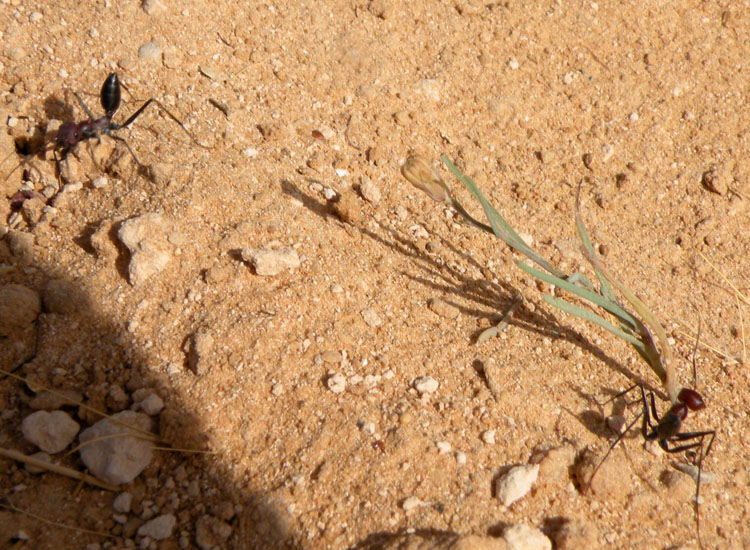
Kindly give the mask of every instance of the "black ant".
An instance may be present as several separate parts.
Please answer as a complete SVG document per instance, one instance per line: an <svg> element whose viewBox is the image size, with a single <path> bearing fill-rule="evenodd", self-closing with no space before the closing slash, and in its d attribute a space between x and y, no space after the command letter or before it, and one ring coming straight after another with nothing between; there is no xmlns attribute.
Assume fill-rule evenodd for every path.
<svg viewBox="0 0 750 550"><path fill-rule="evenodd" d="M112 73L105 79L100 92L100 103L106 114L96 118L81 98L74 92L75 97L89 118L80 122L65 122L59 128L53 147L53 152L59 179L60 175L60 163L78 143L94 138L100 140L101 134L108 135L118 141L124 143L139 168L143 170L143 166L125 139L112 132L128 127L150 104L154 103L178 125L195 144L203 148L208 148L199 142L185 127L182 122L169 111L161 102L154 98L149 99L122 124L115 123L112 119L121 104L121 86L117 73ZM13 174L14 169L6 178Z"/></svg>
<svg viewBox="0 0 750 550"><path fill-rule="evenodd" d="M699 545L703 549L700 533L700 523L698 511L702 465L703 458L709 454L716 434L715 430L687 432L680 432L681 424L687 417L689 411L697 411L705 408L706 404L702 397L697 391L687 388L682 388L678 394L677 400L660 419L656 409L654 392L649 392L648 397L642 384L637 384L618 394L614 398L625 395L636 387L640 387L641 393L642 411L617 437L593 472L589 480L589 486L594 477L612 450L639 419L643 415L642 436L649 441L657 441L660 447L667 453L676 453L693 449L699 448L698 465L698 472L696 480L696 523ZM710 437L704 453L703 443L706 437ZM656 423L652 424L652 416Z"/></svg>
<svg viewBox="0 0 750 550"><path fill-rule="evenodd" d="M81 99L74 91L74 95L90 119L78 123L74 122L65 122L59 128L54 147L55 159L59 169L58 150L60 154L60 158L64 159L67 155L79 142L94 138L100 139L100 135L104 134L124 143L140 168L143 167L126 141L112 132L129 126L150 104L154 103L175 122L177 123L196 145L205 148L163 104L154 98L149 99L122 124L117 124L111 120L119 107L121 99L121 86L117 73L111 73L103 83L100 93L100 103L106 114L96 118Z"/></svg>

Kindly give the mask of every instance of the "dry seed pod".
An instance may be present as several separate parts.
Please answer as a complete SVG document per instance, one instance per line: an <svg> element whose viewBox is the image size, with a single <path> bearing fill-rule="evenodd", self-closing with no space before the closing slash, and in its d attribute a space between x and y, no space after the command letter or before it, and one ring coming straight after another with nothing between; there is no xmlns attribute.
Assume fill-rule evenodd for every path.
<svg viewBox="0 0 750 550"><path fill-rule="evenodd" d="M403 175L413 186L429 195L433 200L450 205L452 201L449 188L439 175L432 169L426 159L420 156L410 156L401 167L401 171Z"/></svg>

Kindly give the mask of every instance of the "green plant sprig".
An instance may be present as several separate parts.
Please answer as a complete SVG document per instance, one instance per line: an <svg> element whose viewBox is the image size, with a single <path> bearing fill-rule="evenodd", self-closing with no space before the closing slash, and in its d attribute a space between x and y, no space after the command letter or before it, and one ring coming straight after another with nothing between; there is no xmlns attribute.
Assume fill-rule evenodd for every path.
<svg viewBox="0 0 750 550"><path fill-rule="evenodd" d="M616 320L617 326L597 313L549 295L542 296L547 303L565 312L597 325L630 344L646 362L664 385L670 400L677 403L677 384L672 362L672 354L663 328L654 315L635 294L614 278L597 257L580 214L580 183L576 195L576 227L582 243L582 252L593 268L600 284L599 291L580 273L568 276L524 242L518 234L486 199L472 179L463 173L443 154L441 160L480 203L489 222L489 226L473 218L453 196L447 184L432 169L422 157L410 157L402 167L402 172L408 181L437 201L452 207L470 224L486 232L492 233L512 248L525 256L545 271L541 271L520 260L516 261L519 267L536 278L572 293L590 304L602 308ZM612 287L618 290L637 314L632 313L619 304ZM498 327L492 327L480 335L478 343L498 332Z"/></svg>

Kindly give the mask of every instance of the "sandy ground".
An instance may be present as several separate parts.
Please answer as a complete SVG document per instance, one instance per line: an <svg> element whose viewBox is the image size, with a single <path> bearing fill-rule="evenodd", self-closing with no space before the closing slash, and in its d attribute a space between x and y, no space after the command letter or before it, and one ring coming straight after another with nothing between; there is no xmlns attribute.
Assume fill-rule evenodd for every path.
<svg viewBox="0 0 750 550"><path fill-rule="evenodd" d="M750 15L747 2L646 3L329 0L310 2L52 2L42 8L19 0L1 1L0 102L2 178L24 158L15 149L43 144L50 121L85 120L74 91L100 116L98 91L113 70L127 88L114 120L121 123L149 97L158 98L205 147L196 146L173 120L151 107L119 134L151 173L139 173L123 145L108 138L81 144L69 155L69 188L41 220L32 207L13 215L10 201L21 185L22 168L0 183L0 284L21 284L47 297L50 281L64 289L64 307L45 306L26 340L2 341L2 367L49 387L80 392L85 403L109 414L128 406L136 389L152 388L166 403L158 431L172 447L211 450L207 455L161 450L143 474L119 490L134 494L132 511L115 519L112 494L51 473L31 474L20 463L0 458L2 542L12 548L124 548L144 519L170 512L178 518L172 535L150 548L194 548L197 521L206 515L231 527L224 548L378 548L405 530L498 536L511 524L528 523L564 545L558 534L565 524L585 526L587 548L697 548L693 480L672 468L688 458L646 450L636 429L609 458L599 494L582 492L570 473L586 448L602 454L614 436L604 423L613 406L596 404L640 379L658 390L659 381L631 349L608 334L545 305L538 284L514 265L516 257L503 243L464 224L403 181L398 167L413 152L437 161L443 152L470 174L518 231L533 237L534 247L568 272L583 270L573 220L575 187L582 178L586 222L609 267L656 311L673 339L681 385L692 386L690 333L702 317L703 340L741 359L750 307L738 303L722 273L743 292L748 293L750 164L748 160ZM701 486L701 532L705 548L750 548L750 429L747 366L700 348L697 386L709 407L688 417L684 429L718 431L703 470L716 479ZM129 255L115 235L123 221L149 213L162 214L169 242L166 267L143 282L129 283ZM540 476L529 494L506 509L492 494L497 475L556 448L571 449L562 467ZM19 429L33 395L28 385L5 377L0 386L1 446L33 454ZM294 249L302 265L275 276L260 276L240 255L242 248ZM39 193L56 184L55 163L50 152L31 155L26 166ZM475 346L476 337L520 293L525 301L501 336ZM477 203L441 168L464 205L481 218ZM440 384L434 393L419 394L412 384L427 375ZM82 471L79 455L61 453L54 460ZM484 370L491 361L501 392L490 392ZM338 394L327 387L333 374L343 375L347 388ZM195 339L203 341L196 372L189 368ZM83 426L96 421L89 412L67 408ZM379 190L380 200L364 200L362 186ZM403 510L408 497L417 497L423 505ZM486 443L485 431L495 429L495 444ZM709 171L719 193L707 189Z"/></svg>

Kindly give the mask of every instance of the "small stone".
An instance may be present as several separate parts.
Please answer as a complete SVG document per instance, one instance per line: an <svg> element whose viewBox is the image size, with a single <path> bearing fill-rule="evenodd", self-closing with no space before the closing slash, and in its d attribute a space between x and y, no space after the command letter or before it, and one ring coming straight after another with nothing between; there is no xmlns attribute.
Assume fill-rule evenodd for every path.
<svg viewBox="0 0 750 550"><path fill-rule="evenodd" d="M439 102L441 97L440 90L440 84L438 80L432 79L423 79L418 81L417 85L417 89L427 98L435 102Z"/></svg>
<svg viewBox="0 0 750 550"><path fill-rule="evenodd" d="M241 253L242 259L247 262L252 264L257 275L264 276L275 276L288 269L295 269L300 266L300 261L299 257L295 251L289 248L285 248L274 250L269 250L245 248Z"/></svg>
<svg viewBox="0 0 750 550"><path fill-rule="evenodd" d="M78 287L69 281L61 279L51 279L44 288L43 299L44 309L48 312L62 315L66 315L74 313L86 305L86 301L78 289Z"/></svg>
<svg viewBox="0 0 750 550"><path fill-rule="evenodd" d="M152 420L144 414L128 410L115 414L98 422L82 432L79 438L81 445L79 451L82 461L96 478L114 485L128 483L137 477L151 462L153 446L151 442L143 437L142 433L131 430L129 426L144 431L151 431Z"/></svg>
<svg viewBox="0 0 750 550"><path fill-rule="evenodd" d="M606 418L606 422L607 426L614 432L618 434L622 433L626 424L626 418L622 415L612 415Z"/></svg>
<svg viewBox="0 0 750 550"><path fill-rule="evenodd" d="M144 11L149 15L154 15L163 10L164 6L159 0L143 0L141 4Z"/></svg>
<svg viewBox="0 0 750 550"><path fill-rule="evenodd" d="M141 537L148 537L154 540L164 540L170 536L176 523L176 517L172 514L163 514L148 521L139 527L136 534Z"/></svg>
<svg viewBox="0 0 750 550"><path fill-rule="evenodd" d="M438 453L442 455L447 453L451 451L451 444L445 441L440 441L435 445L437 445Z"/></svg>
<svg viewBox="0 0 750 550"><path fill-rule="evenodd" d="M599 547L598 540L598 532L595 523L583 520L571 520L564 523L562 527L555 532L554 541L556 550L566 550L591 549Z"/></svg>
<svg viewBox="0 0 750 550"><path fill-rule="evenodd" d="M29 402L29 407L35 410L55 410L67 405L82 403L83 397L81 393L71 390L56 390L55 393L47 391L42 391L36 394Z"/></svg>
<svg viewBox="0 0 750 550"><path fill-rule="evenodd" d="M106 176L102 176L95 178L92 182L92 186L96 189L102 189L108 186L109 182Z"/></svg>
<svg viewBox="0 0 750 550"><path fill-rule="evenodd" d="M373 204L377 204L381 199L381 192L379 188L372 182L370 178L363 176L359 187L360 193L364 199Z"/></svg>
<svg viewBox="0 0 750 550"><path fill-rule="evenodd" d="M143 44L138 51L138 58L145 60L154 60L158 58L161 53L161 50L158 44L152 41Z"/></svg>
<svg viewBox="0 0 750 550"><path fill-rule="evenodd" d="M144 282L164 269L171 260L172 255L165 237L170 225L164 216L154 213L147 213L123 222L117 233L119 239L129 250L131 255L128 267L130 283L135 286Z"/></svg>
<svg viewBox="0 0 750 550"><path fill-rule="evenodd" d="M321 354L321 358L324 362L329 363L337 363L335 364L341 363L343 359L343 355L341 352L334 350L328 350Z"/></svg>
<svg viewBox="0 0 750 550"><path fill-rule="evenodd" d="M496 430L490 429L482 432L481 437L482 441L493 446L496 442Z"/></svg>
<svg viewBox="0 0 750 550"><path fill-rule="evenodd" d="M512 70L517 70L519 67L519 63L515 58L511 58L508 62L508 67Z"/></svg>
<svg viewBox="0 0 750 550"><path fill-rule="evenodd" d="M413 387L421 394L427 394L434 393L438 388L439 384L437 380L430 376L420 377L414 380Z"/></svg>
<svg viewBox="0 0 750 550"><path fill-rule="evenodd" d="M258 150L252 147L247 147L242 150L242 154L248 158L254 158L258 156Z"/></svg>
<svg viewBox="0 0 750 550"><path fill-rule="evenodd" d="M508 545L508 550L552 550L552 545L550 539L545 536L540 530L524 524L515 524L505 529L503 536Z"/></svg>
<svg viewBox="0 0 750 550"><path fill-rule="evenodd" d="M64 450L74 440L81 426L66 413L62 411L37 411L24 418L21 424L21 430L25 438L43 451L53 454Z"/></svg>
<svg viewBox="0 0 750 550"><path fill-rule="evenodd" d="M408 512L414 509L425 505L425 503L415 496L411 496L406 498L402 503L402 507L404 511Z"/></svg>
<svg viewBox="0 0 750 550"><path fill-rule="evenodd" d="M349 190L350 191L343 192L337 201L332 204L333 211L339 218L343 222L351 224L355 224L360 221L361 217L360 205L353 191Z"/></svg>
<svg viewBox="0 0 750 550"><path fill-rule="evenodd" d="M190 340L190 345L188 353L188 366L196 375L201 376L207 373L209 369L209 359L212 353L214 343L214 339L209 333L203 332L198 332L193 334Z"/></svg>
<svg viewBox="0 0 750 550"><path fill-rule="evenodd" d="M40 12L36 11L33 11L29 16L29 21L32 23L36 23L42 20L43 16Z"/></svg>
<svg viewBox="0 0 750 550"><path fill-rule="evenodd" d="M16 284L0 286L0 336L4 336L9 337L19 330L23 330L32 324L37 318L41 310L41 298L37 292L24 286Z"/></svg>
<svg viewBox="0 0 750 550"><path fill-rule="evenodd" d="M280 396L284 394L284 386L280 383L276 383L272 385L271 390L272 395L279 397Z"/></svg>
<svg viewBox="0 0 750 550"><path fill-rule="evenodd" d="M346 388L346 379L343 374L339 373L335 373L326 379L326 384L329 390L336 394L339 394L344 392Z"/></svg>
<svg viewBox="0 0 750 550"><path fill-rule="evenodd" d="M382 321L373 308L367 308L369 309L362 310L361 314L366 324L371 328L375 328L381 325Z"/></svg>
<svg viewBox="0 0 750 550"><path fill-rule="evenodd" d="M459 465L465 465L467 461L467 457L465 453L458 451L455 455L456 460Z"/></svg>
<svg viewBox="0 0 750 550"><path fill-rule="evenodd" d="M602 153L602 162L606 162L612 157L614 153L614 149L612 145L607 143L607 144L602 145L601 149Z"/></svg>
<svg viewBox="0 0 750 550"><path fill-rule="evenodd" d="M211 80L217 81L218 80L222 80L223 76L221 72L217 67L210 65L203 65L198 68L202 74Z"/></svg>
<svg viewBox="0 0 750 550"><path fill-rule="evenodd" d="M495 487L496 496L506 507L512 504L527 494L536 480L540 469L539 464L535 465L523 465L514 467L496 480Z"/></svg>
<svg viewBox="0 0 750 550"><path fill-rule="evenodd" d="M133 499L133 495L128 492L123 492L116 497L113 502L113 509L117 512L121 513L126 514L130 512Z"/></svg>
<svg viewBox="0 0 750 550"><path fill-rule="evenodd" d="M733 179L731 171L725 163L723 163L712 167L707 171L703 175L702 181L705 188L712 192L722 195L727 193L729 185L732 183Z"/></svg>
<svg viewBox="0 0 750 550"><path fill-rule="evenodd" d="M432 298L428 300L428 306L432 311L438 315L449 319L453 319L457 318L460 312L457 307L447 303L442 300L438 298Z"/></svg>
<svg viewBox="0 0 750 550"><path fill-rule="evenodd" d="M155 416L160 413L164 406L164 402L159 396L154 393L151 393L138 403L141 411L150 416Z"/></svg>
<svg viewBox="0 0 750 550"><path fill-rule="evenodd" d="M540 471L540 475L545 482L563 482L567 484L569 481L569 471L575 460L576 452L574 448L570 445L562 445L559 447L553 448L545 452L539 461Z"/></svg>
<svg viewBox="0 0 750 550"><path fill-rule="evenodd" d="M582 158L583 163L586 168L590 170L594 170L594 158L592 154L590 153L585 153Z"/></svg>
<svg viewBox="0 0 750 550"><path fill-rule="evenodd" d="M197 545L203 550L211 550L215 548L226 548L226 542L232 534L233 529L229 524L215 517L207 515L203 515L197 520L195 537Z"/></svg>

